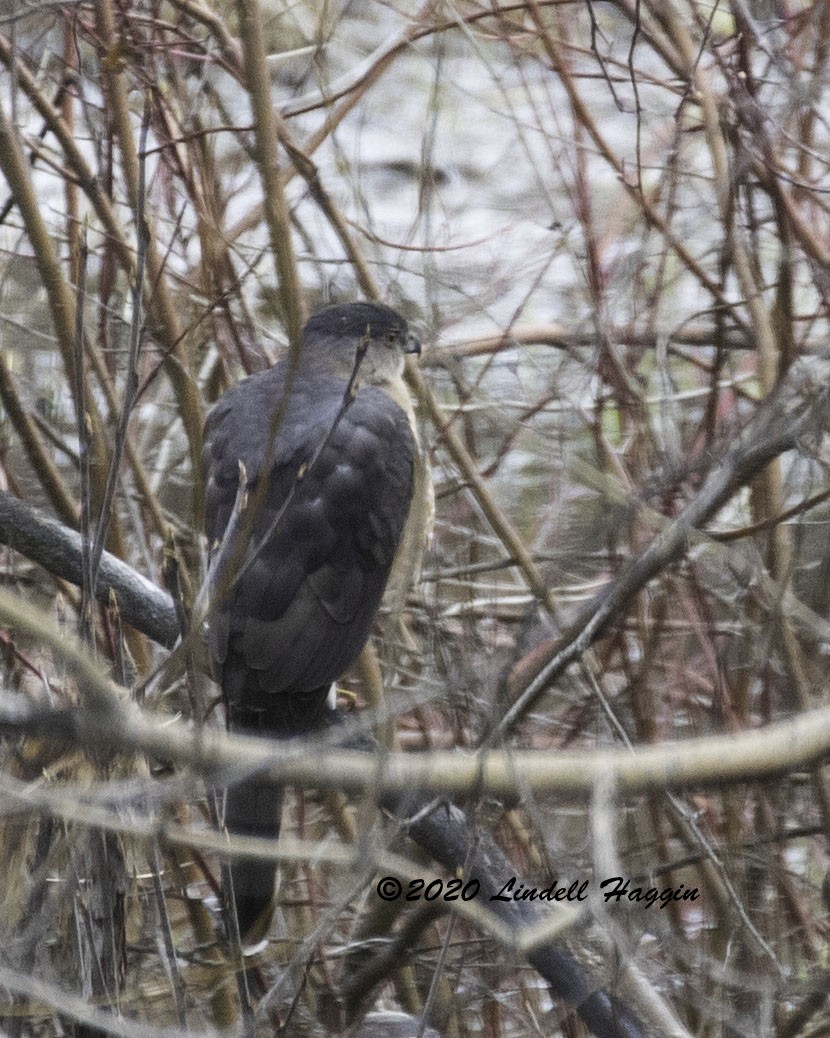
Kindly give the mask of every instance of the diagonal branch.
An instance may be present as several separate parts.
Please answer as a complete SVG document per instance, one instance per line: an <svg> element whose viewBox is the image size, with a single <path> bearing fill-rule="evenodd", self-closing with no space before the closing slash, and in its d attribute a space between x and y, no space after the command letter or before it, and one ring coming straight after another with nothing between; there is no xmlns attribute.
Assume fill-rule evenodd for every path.
<svg viewBox="0 0 830 1038"><path fill-rule="evenodd" d="M542 658L533 660L533 671L520 690L511 690L514 701L488 741L509 731L547 688L622 616L637 594L658 574L685 554L692 534L710 520L740 487L746 486L772 461L788 451L798 449L803 440L820 435L827 426L830 391L824 389L810 404L795 410L786 392L780 392L760 407L736 443L711 469L701 488L676 518L665 526L641 552L628 563L616 580L593 598L565 634L543 649Z"/></svg>
<svg viewBox="0 0 830 1038"><path fill-rule="evenodd" d="M52 574L78 586L82 584L82 539L80 534L7 493L0 491L0 542L36 562ZM107 604L112 590L116 596L123 620L156 642L168 648L174 645L179 633L174 604L171 597L125 563L108 552L104 551L96 586L97 601Z"/></svg>

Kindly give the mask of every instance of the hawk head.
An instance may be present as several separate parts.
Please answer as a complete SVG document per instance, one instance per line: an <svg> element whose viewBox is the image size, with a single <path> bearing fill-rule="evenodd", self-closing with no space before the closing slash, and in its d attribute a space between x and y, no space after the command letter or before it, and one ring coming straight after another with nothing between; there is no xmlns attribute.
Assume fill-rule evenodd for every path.
<svg viewBox="0 0 830 1038"><path fill-rule="evenodd" d="M409 332L406 320L394 310L382 304L359 302L329 306L308 319L304 329L301 368L307 367L317 372L323 371L346 380L351 379L357 364L357 379L362 384L384 386L400 378L404 369L405 353L421 354L420 342Z"/></svg>

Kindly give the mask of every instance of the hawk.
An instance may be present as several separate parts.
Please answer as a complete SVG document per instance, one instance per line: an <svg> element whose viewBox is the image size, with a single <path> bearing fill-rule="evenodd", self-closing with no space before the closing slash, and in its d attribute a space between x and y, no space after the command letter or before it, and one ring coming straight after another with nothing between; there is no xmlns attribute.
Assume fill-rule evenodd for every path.
<svg viewBox="0 0 830 1038"><path fill-rule="evenodd" d="M211 554L208 642L212 665L223 690L229 729L284 739L308 733L325 720L330 687L356 659L365 644L394 565L412 575L424 537L429 481L424 479L413 407L403 380L405 354L421 352L404 319L392 309L372 302L329 306L307 321L298 358L286 357L269 370L252 375L230 388L210 410L205 428L206 531ZM280 828L282 788L257 777L234 784L226 793L225 823L229 832L276 838ZM240 934L258 940L269 921L276 869L273 863L239 859L228 869Z"/></svg>

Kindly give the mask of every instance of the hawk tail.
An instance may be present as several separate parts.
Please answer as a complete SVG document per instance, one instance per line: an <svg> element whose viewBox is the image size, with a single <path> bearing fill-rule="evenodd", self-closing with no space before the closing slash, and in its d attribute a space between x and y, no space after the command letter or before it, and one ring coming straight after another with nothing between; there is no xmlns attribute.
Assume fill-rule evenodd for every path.
<svg viewBox="0 0 830 1038"><path fill-rule="evenodd" d="M280 742L286 743L324 728L336 720L336 711L327 707L332 687L326 685L288 697L262 691L258 684L248 685L249 675L226 666L223 681L223 687L229 706L229 726L231 731L259 736L268 735ZM266 936L272 918L277 866L275 861L251 858L234 858L228 868L229 889L225 895L227 908L235 910L240 938L245 946L256 944ZM276 841L280 833L285 787L261 774L254 774L228 787L225 798L225 826L228 833ZM239 702L247 703L246 707L237 706Z"/></svg>
<svg viewBox="0 0 830 1038"><path fill-rule="evenodd" d="M237 858L231 862L228 869L231 898L243 944L256 943L264 937L270 925L277 868L276 862L252 858ZM243 780L226 790L225 825L229 833L274 840L278 838L280 830L284 788L260 776Z"/></svg>

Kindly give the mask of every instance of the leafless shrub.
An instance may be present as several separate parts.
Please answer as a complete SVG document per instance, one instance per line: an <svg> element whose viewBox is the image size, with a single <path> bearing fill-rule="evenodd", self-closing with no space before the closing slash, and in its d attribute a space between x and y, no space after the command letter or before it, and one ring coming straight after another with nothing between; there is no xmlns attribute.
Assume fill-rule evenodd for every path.
<svg viewBox="0 0 830 1038"><path fill-rule="evenodd" d="M830 240L827 113L830 4L641 0L428 4L202 4L196 0L35 4L4 3L0 25L0 243L0 491L51 512L80 539L4 511L3 762L1 1015L10 1034L214 1032L239 1025L239 987L217 910L219 846L209 824L207 789L239 766L229 749L220 774L146 753L158 716L180 711L213 733L222 712L198 661L198 636L171 652L172 605L138 585L128 603L113 556L170 592L185 626L202 576L200 434L205 409L237 376L269 365L319 303L363 296L394 302L421 328L428 350L411 379L431 451L439 507L434 542L401 629L387 623L359 674L349 676L353 721L384 722L405 755L458 748L517 754L513 779L468 788L464 804L477 832L493 834L517 876L533 886L588 880L596 916L559 920L587 971L635 1009L651 1033L808 1033L826 1014L825 848L830 812L822 733L808 744L809 726L821 724L830 594L825 428ZM370 1006L423 1015L444 1035L576 1034L581 1026L538 978L531 930L510 936L476 903L460 914L377 897L379 875L440 876L368 796L346 799L326 782L299 798L285 838L276 936L246 974L260 1028L287 1034L347 1033ZM677 742L678 767L699 766L691 785L628 781L615 748L645 770L644 746ZM695 902L602 904L601 881L630 876L630 887L699 890ZM568 789L533 769L578 748L591 781ZM139 702L149 728L123 731L104 669ZM790 720L766 762L751 740ZM81 636L86 663L58 635ZM736 769L724 743L699 738L735 736ZM145 593L159 611L149 640ZM451 785L452 761L436 759L436 772Z"/></svg>

